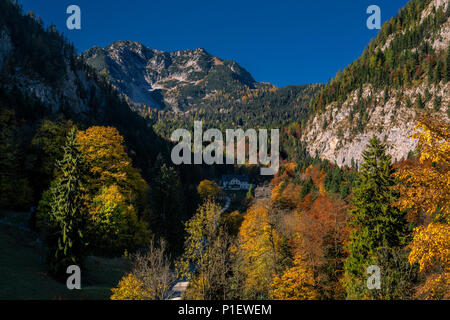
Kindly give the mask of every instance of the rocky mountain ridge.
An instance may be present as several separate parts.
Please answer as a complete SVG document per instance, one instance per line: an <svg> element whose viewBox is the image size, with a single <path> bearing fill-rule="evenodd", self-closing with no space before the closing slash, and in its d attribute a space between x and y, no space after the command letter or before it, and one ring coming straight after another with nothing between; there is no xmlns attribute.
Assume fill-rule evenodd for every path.
<svg viewBox="0 0 450 320"><path fill-rule="evenodd" d="M170 52L166 52L149 48L138 42L128 41L117 41L104 48L95 47L82 54L86 62L109 80L137 108L145 106L158 109L170 108L174 111L187 110L218 91L231 88L235 86L253 88L256 82L249 73L235 62L220 59L209 54L203 48Z"/></svg>
<svg viewBox="0 0 450 320"><path fill-rule="evenodd" d="M450 20L448 12L448 0L434 0L429 1L420 15L420 22L411 26L412 30L419 30L427 18L436 21L437 11L444 15L446 21L438 26L435 31L425 30L426 36L423 40L421 45L407 50L413 55L420 50L430 50L423 65L429 69L422 77L407 84L393 88L386 86L376 86L369 82L363 83L360 89L355 89L345 96L344 101L334 101L327 104L312 116L307 123L303 132L302 138L306 143L306 148L309 153L334 162L341 166L355 164L361 161L362 153L370 138L375 135L388 145L388 149L394 160L399 160L407 158L409 153L415 149L417 143L410 138L414 131L416 115L420 112L436 113L441 118L450 123L450 84L447 79L438 80L433 82L426 79L434 78L429 73L435 74L438 62L434 57L442 56L449 47L450 43ZM396 31L388 36L385 42L374 50L376 56L380 56L377 50L383 51L385 56L388 49L394 52L394 58L399 58L395 54L401 40L408 30ZM405 64L397 68L406 72L410 66ZM439 70L442 75L449 70ZM401 10L413 10L411 6Z"/></svg>
<svg viewBox="0 0 450 320"><path fill-rule="evenodd" d="M373 97L377 103L375 108L370 109L369 114L364 132L354 132L355 124L361 115L356 115L351 119L352 108L358 101L358 92L355 90L342 105L340 109L335 102L327 106L327 110L320 115L316 116L308 123L303 136L309 153L334 162L339 166L357 164L361 162L362 152L372 136L376 136L388 146L388 151L395 162L407 158L409 153L414 150L417 144L411 137L416 125L414 121L419 111L406 105L409 98L412 104L416 104L418 95L424 96L427 89L432 97L442 97L441 104L446 107L450 102L450 83L441 83L430 88L423 84L417 87L407 89L403 92L395 91L388 100L384 101L384 91L377 91L369 84L364 86L362 98ZM434 112L434 100L425 101L425 111ZM438 113L440 117L450 122L447 112L443 108Z"/></svg>

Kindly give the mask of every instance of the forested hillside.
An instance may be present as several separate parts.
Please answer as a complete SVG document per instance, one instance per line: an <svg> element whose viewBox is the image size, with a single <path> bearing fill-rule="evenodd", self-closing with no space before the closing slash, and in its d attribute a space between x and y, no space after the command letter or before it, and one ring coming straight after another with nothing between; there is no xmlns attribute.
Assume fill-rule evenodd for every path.
<svg viewBox="0 0 450 320"><path fill-rule="evenodd" d="M220 91L210 98L199 108L183 114L175 114L168 112L157 111L149 113L149 118L155 121L154 127L156 131L164 136L169 136L172 131L177 128L192 128L195 120L200 120L204 122L205 127L216 128L223 130L230 128L280 128L293 122L299 119L306 119L308 112L310 99L319 91L320 85L289 86L280 89L270 85L262 85L255 90L245 88L235 93L232 91Z"/></svg>
<svg viewBox="0 0 450 320"><path fill-rule="evenodd" d="M66 138L74 127L78 130L77 139L81 139L81 132L89 133L92 138L84 143L97 145L97 150L89 149L93 157L100 157L98 165L92 161L90 165L111 173L119 180L106 180L105 189L99 187L100 181L89 180L92 200L96 207L114 195L120 207L134 205L130 214L151 228L153 233L170 238L171 249L180 250L180 241L183 237L183 222L196 210L196 184L210 173L199 166L194 169L174 168L169 159L171 144L156 134L146 120L131 110L130 106L109 83L77 56L73 47L53 26L46 28L43 22L32 13L23 14L20 6L9 0L0 0L0 121L1 125L0 146L0 209L28 210L32 207L49 210L47 203L51 197L51 191L62 170L57 164L63 157ZM175 203L186 203L175 210L170 210L164 224L158 208ZM119 154L114 145L105 153L100 152L101 148L109 143L118 144ZM120 202L125 193L129 199L131 189L133 201ZM34 229L40 225L35 216L30 226ZM122 174L128 175L129 182L119 182ZM116 167L121 161L127 161L129 165ZM168 187L167 180L174 184L171 192ZM101 180L104 175L92 175ZM89 157L86 149L83 158ZM124 248L122 244L116 248Z"/></svg>
<svg viewBox="0 0 450 320"><path fill-rule="evenodd" d="M448 121L449 117L450 89L449 84L450 74L450 14L448 1L428 0L413 0L401 9L399 14L383 25L377 37L367 47L361 57L336 75L315 97L311 104L311 116L302 135L309 153L335 162L339 165L350 165L352 161L361 161L363 147L374 134L389 145L389 153L397 160L405 159L410 151L414 150L415 144L409 138L413 131L415 115L423 111L438 115Z"/></svg>
<svg viewBox="0 0 450 320"><path fill-rule="evenodd" d="M151 49L137 42L125 41L118 41L104 48L95 47L83 53L81 57L98 72L100 76L114 85L120 94L126 97L136 111L153 124L155 131L167 139L176 128L192 129L195 120L202 120L205 128L217 128L223 130L230 128L278 128L307 119L311 99L321 87L321 85L307 85L278 88L270 84L256 82L250 74L235 62L220 59L209 54L203 49L167 52Z"/></svg>
<svg viewBox="0 0 450 320"><path fill-rule="evenodd" d="M53 26L47 27L32 12L25 14L15 0L0 0L0 228L6 228L0 246L7 246L7 271L17 268L42 286L48 276L65 283L67 266L77 264L88 271L89 278L101 278L87 262L102 261L121 266L112 273L119 280L107 295L114 300L159 300L172 298L174 283L182 280L187 287L181 299L230 300L440 299L450 299L450 207L450 139L449 132L450 26L448 1L413 0L385 25L359 58L328 83L283 87L258 82L236 62L219 59L202 49L167 52L150 49L137 42L118 41L105 48L95 47L78 57L72 44ZM280 129L281 155L279 172L269 179L260 175L256 165L173 165L169 155L174 144L168 139L176 128L192 129L195 120L203 121L204 129ZM47 273L37 276L23 267L29 261L16 254L26 243L34 262L39 259ZM250 188L231 190L219 186L220 176L232 173ZM367 286L368 267L380 268L380 288ZM10 222L9 218L20 218L21 224ZM53 281L50 287L66 290ZM19 242L19 230L27 235Z"/></svg>

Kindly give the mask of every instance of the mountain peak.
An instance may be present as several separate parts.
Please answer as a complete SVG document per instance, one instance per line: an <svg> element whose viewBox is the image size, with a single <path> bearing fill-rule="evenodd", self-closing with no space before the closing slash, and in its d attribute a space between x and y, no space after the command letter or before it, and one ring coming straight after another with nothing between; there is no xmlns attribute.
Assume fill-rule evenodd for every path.
<svg viewBox="0 0 450 320"><path fill-rule="evenodd" d="M100 72L106 70L110 81L114 84L123 95L127 96L136 108L149 107L159 109L167 107L171 108L175 111L187 110L200 104L203 100L221 90L225 90L236 86L254 88L255 81L251 75L234 61L225 61L211 55L203 48L181 50L172 52L165 52L149 48L139 42L121 39L102 49L95 47L82 54L87 63Z"/></svg>
<svg viewBox="0 0 450 320"><path fill-rule="evenodd" d="M201 48L197 48L196 51L200 53L208 54L208 53L204 48L200 47Z"/></svg>

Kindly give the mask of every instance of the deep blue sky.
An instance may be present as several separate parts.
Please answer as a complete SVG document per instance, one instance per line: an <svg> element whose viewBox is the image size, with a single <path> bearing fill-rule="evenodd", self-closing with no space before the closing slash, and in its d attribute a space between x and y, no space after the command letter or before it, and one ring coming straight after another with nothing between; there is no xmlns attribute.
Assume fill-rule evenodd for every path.
<svg viewBox="0 0 450 320"><path fill-rule="evenodd" d="M80 52L96 45L103 47L117 40L135 40L155 49L170 51L203 47L210 53L221 58L236 61L251 73L257 81L270 82L278 86L323 82L333 77L339 69L343 68L359 57L371 38L375 37L378 31L366 29L366 21L369 15L365 13L368 6L374 4L380 6L382 22L388 20L409 1L405 0L279 0L275 1L249 0L107 0L19 0L26 12L30 10L42 17L46 25L52 23L72 41ZM72 4L80 5L82 13L82 30L72 32L66 28L66 8Z"/></svg>

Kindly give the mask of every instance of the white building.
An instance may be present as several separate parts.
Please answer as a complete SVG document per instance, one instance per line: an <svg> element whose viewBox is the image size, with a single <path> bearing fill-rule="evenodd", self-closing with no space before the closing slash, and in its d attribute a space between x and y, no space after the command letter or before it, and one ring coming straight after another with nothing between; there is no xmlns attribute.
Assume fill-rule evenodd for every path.
<svg viewBox="0 0 450 320"><path fill-rule="evenodd" d="M244 175L223 175L220 184L224 190L249 190L252 186L249 182L248 176Z"/></svg>

